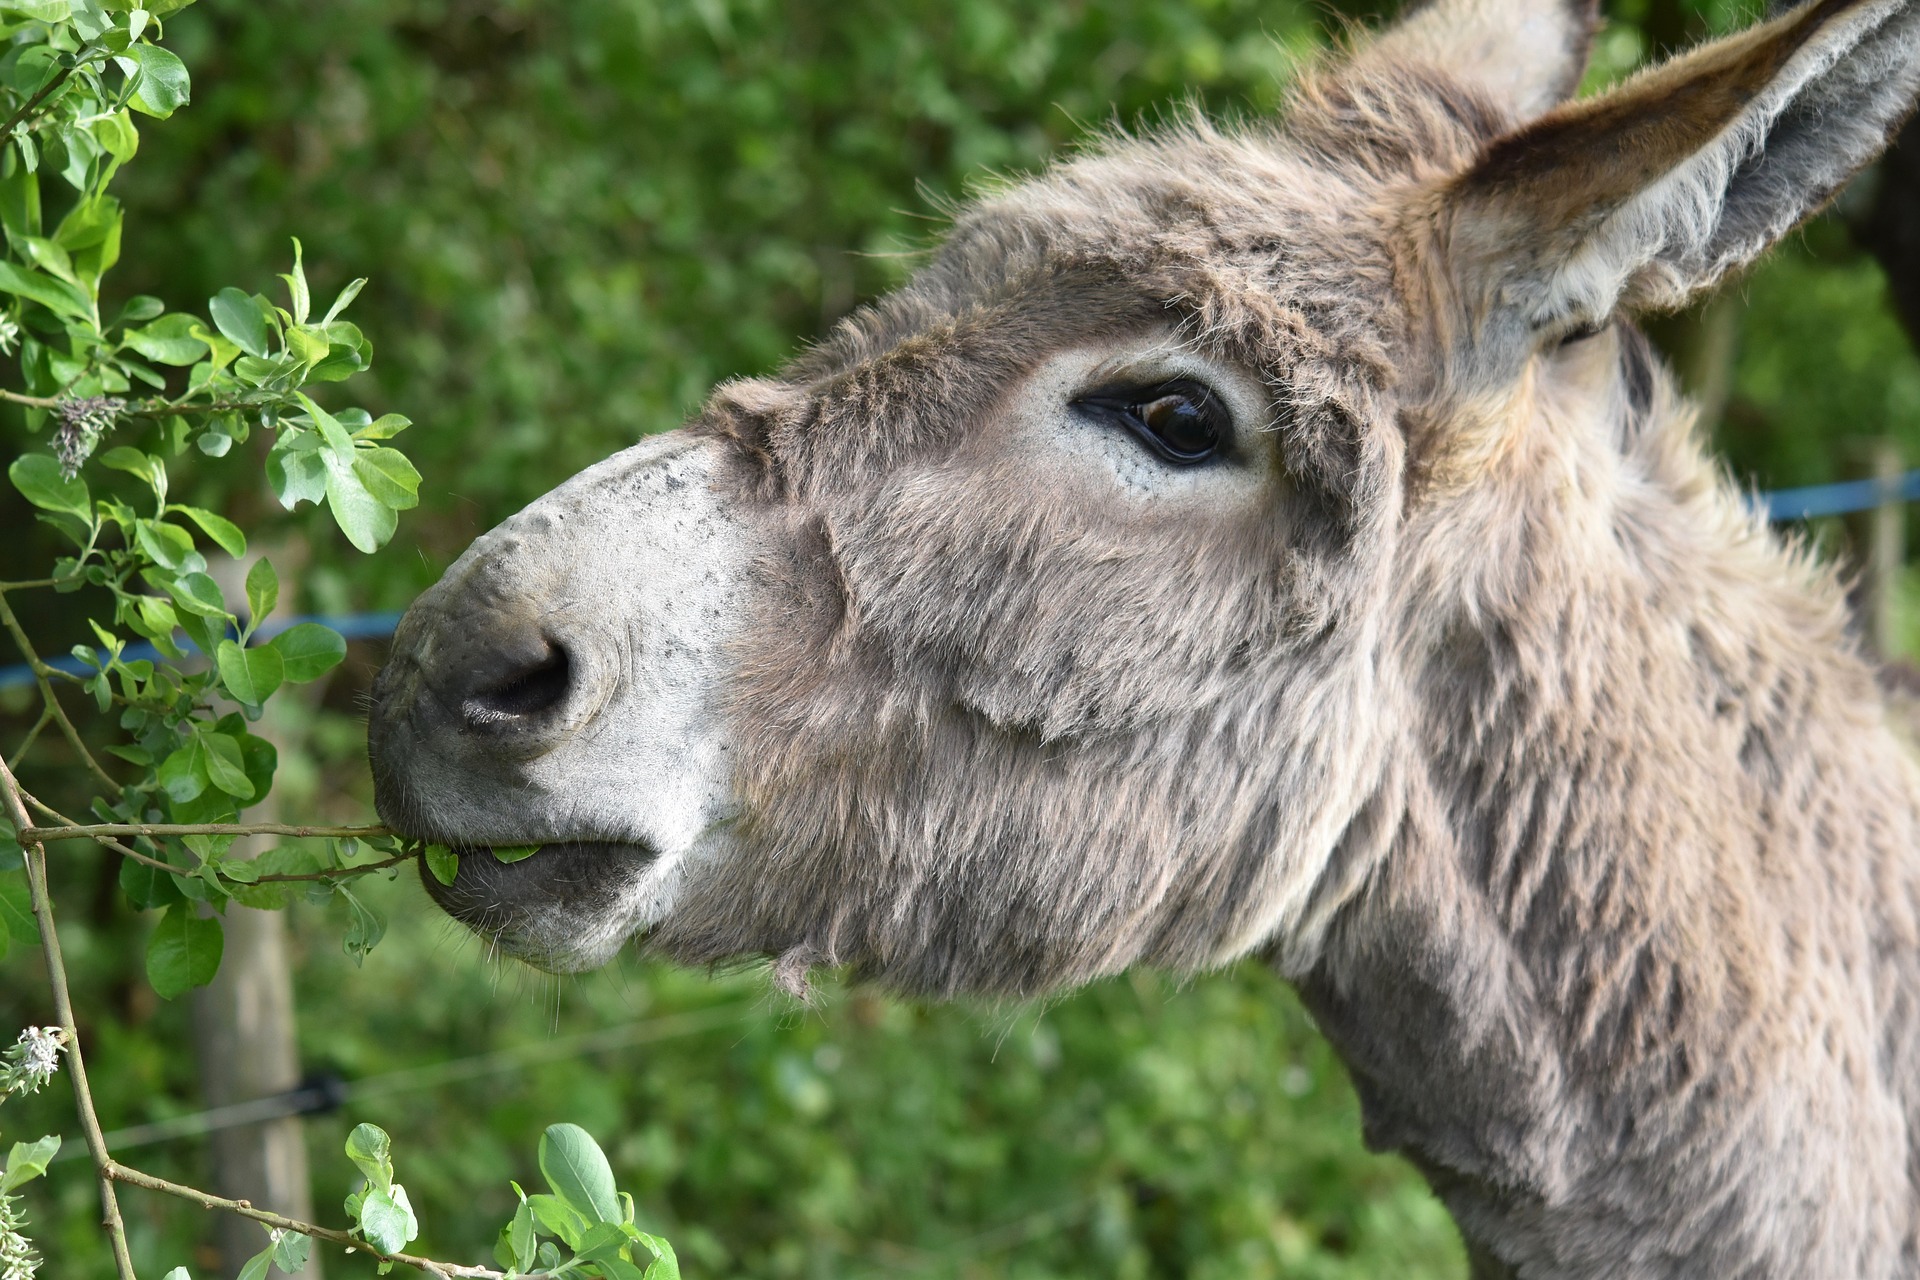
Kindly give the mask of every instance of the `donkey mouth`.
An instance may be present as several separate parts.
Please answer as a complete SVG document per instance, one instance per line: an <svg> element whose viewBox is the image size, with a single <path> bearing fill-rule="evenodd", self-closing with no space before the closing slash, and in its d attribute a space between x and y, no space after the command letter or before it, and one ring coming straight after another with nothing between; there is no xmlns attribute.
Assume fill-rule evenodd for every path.
<svg viewBox="0 0 1920 1280"><path fill-rule="evenodd" d="M545 844L534 851L455 846L459 862L451 884L443 884L423 866L421 880L430 897L453 918L508 953L532 965L555 972L572 972L601 965L656 914L648 887L660 861L657 851L642 843L569 841Z"/></svg>

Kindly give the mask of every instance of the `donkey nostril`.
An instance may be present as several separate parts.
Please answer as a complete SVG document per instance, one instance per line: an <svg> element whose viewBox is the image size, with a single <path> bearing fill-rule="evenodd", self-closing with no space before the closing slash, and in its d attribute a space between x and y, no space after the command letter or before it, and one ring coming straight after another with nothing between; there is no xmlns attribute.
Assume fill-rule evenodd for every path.
<svg viewBox="0 0 1920 1280"><path fill-rule="evenodd" d="M571 683L571 664L566 649L550 644L545 654L536 664L522 669L464 699L461 708L470 725L485 726L509 722L551 710L565 698Z"/></svg>

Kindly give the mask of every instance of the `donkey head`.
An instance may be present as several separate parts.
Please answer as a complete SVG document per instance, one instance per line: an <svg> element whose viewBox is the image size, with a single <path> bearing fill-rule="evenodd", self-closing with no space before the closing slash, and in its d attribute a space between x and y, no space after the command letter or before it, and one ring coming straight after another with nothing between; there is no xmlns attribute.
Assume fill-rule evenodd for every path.
<svg viewBox="0 0 1920 1280"><path fill-rule="evenodd" d="M1461 619L1498 607L1519 573L1552 576L1577 544L1533 537L1542 520L1599 538L1620 501L1687 503L1709 474L1684 438L1649 446L1638 426L1665 388L1623 314L1679 304L1784 235L1880 149L1920 84L1920 9L1910 0L1822 0L1572 105L1595 19L1592 0L1436 0L1364 46L1303 75L1283 120L1222 131L1197 122L1147 138L1122 138L977 202L911 284L852 317L776 377L723 384L692 422L582 472L479 540L409 612L377 689L370 736L380 811L396 828L467 850L453 886L426 885L448 911L534 964L562 970L601 963L634 933L689 963L767 954L789 980L815 962L848 962L903 990L1032 994L1148 962L1191 970L1264 947L1296 971L1411 818L1381 804L1422 720L1474 718L1429 678ZM480 851L532 843L540 853L507 863Z"/></svg>

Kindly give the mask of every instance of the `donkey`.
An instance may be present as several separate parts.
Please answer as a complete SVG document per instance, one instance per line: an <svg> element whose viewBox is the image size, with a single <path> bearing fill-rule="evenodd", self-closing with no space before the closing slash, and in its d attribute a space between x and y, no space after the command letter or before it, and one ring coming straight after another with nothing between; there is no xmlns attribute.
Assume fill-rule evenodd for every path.
<svg viewBox="0 0 1920 1280"><path fill-rule="evenodd" d="M1439 0L1300 77L1282 121L1119 138L979 200L909 285L853 316L774 378L724 383L694 420L580 473L478 541L408 613L376 688L369 738L380 811L398 830L465 849L543 844L510 864L474 851L434 899L513 954L555 971L601 964L633 935L691 965L763 955L796 991L813 965L842 964L904 993L1035 997L1144 963L1195 972L1257 953L1293 982L1353 1073L1371 1145L1407 1153L1455 1214L1480 1277L1920 1277L1920 773L1893 732L1832 572L1767 530L1694 435L1690 411L1628 316L1681 304L1785 235L1875 155L1920 93L1920 0L1821 0L1654 68L1601 97L1572 103L1596 22L1593 0Z"/></svg>

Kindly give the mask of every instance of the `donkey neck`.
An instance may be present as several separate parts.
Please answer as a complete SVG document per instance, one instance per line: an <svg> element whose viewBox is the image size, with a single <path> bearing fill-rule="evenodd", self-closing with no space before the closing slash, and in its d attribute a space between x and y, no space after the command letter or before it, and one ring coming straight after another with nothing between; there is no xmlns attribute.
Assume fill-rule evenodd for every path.
<svg viewBox="0 0 1920 1280"><path fill-rule="evenodd" d="M1405 1150L1453 1208L1482 1273L1549 1276L1870 1276L1919 1274L1920 1161L1907 1135L1920 1121L1920 944L1915 770L1889 728L1870 673L1838 632L1838 596L1826 580L1745 525L1699 455L1677 433L1628 458L1630 502L1610 478L1579 477L1550 503L1512 508L1518 528L1482 530L1517 553L1497 582L1406 664L1408 734L1359 830L1388 834L1364 890L1343 909L1301 991L1354 1073L1372 1146Z"/></svg>

